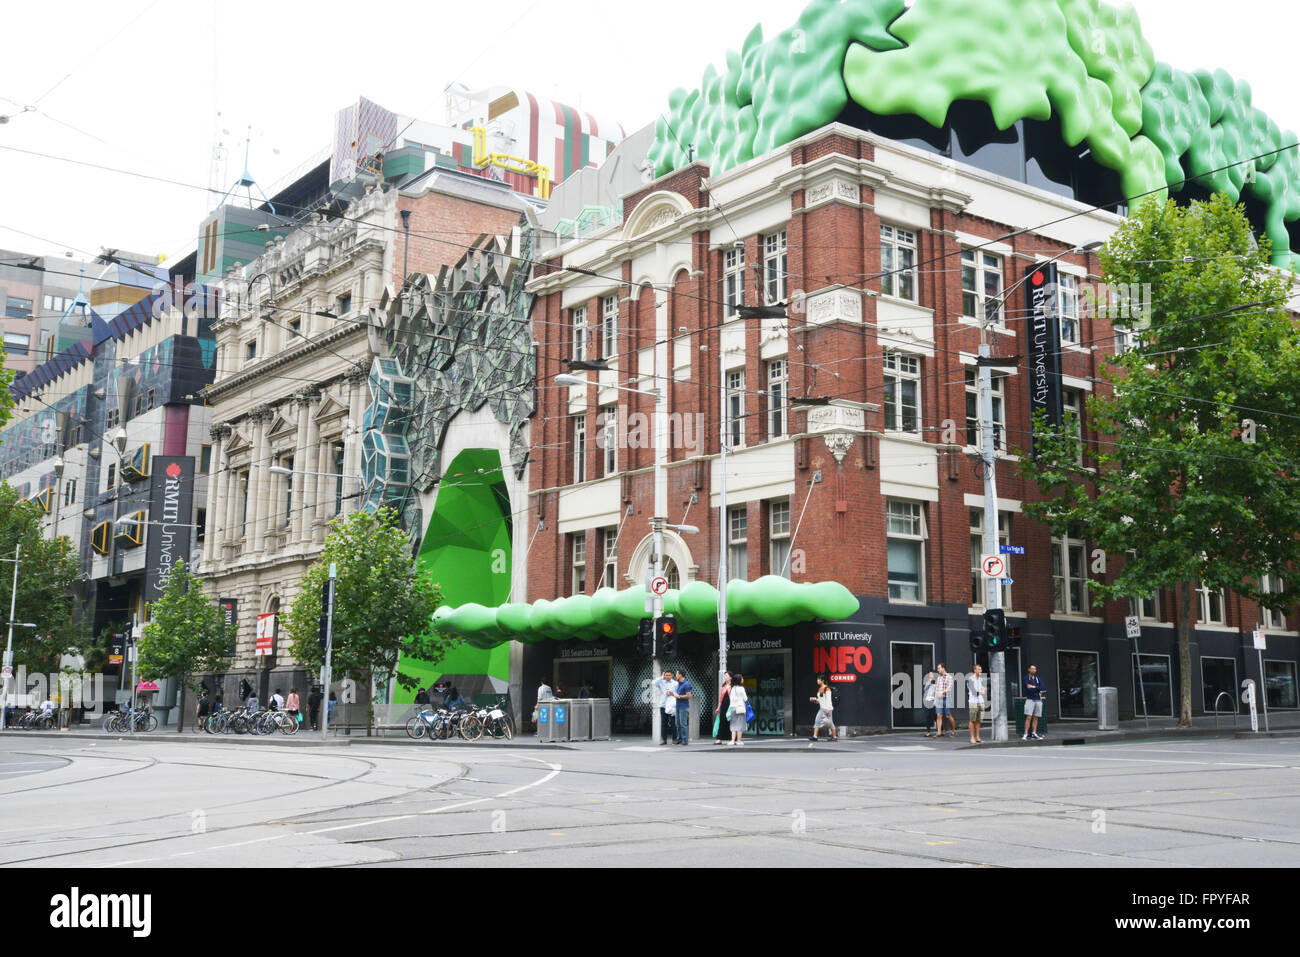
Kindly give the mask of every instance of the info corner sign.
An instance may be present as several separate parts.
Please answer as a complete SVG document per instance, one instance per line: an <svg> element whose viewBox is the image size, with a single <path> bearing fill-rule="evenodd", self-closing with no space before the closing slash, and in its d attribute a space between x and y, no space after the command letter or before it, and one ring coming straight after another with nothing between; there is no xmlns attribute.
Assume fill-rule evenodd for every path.
<svg viewBox="0 0 1300 957"><path fill-rule="evenodd" d="M193 456L158 456L153 459L143 599L148 604L163 597L171 573L177 561L190 562L193 533L195 467Z"/></svg>
<svg viewBox="0 0 1300 957"><path fill-rule="evenodd" d="M1031 422L1037 413L1042 412L1049 428L1060 429L1063 419L1059 301L1059 277L1056 264L1051 263L1032 267L1027 271L1024 280L1026 314L1029 320L1026 327L1028 376Z"/></svg>

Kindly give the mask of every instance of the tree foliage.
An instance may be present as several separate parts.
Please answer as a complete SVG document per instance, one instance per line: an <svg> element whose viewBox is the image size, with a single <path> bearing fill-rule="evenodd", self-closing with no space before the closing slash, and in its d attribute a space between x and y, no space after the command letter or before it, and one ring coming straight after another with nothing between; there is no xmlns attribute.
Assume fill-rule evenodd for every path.
<svg viewBox="0 0 1300 957"><path fill-rule="evenodd" d="M1040 420L1035 425L1036 458L1022 458L1022 473L1040 485L1044 501L1024 504L1029 517L1049 523L1057 535L1073 527L1110 557L1112 575L1089 582L1094 595L1103 600L1147 597L1161 588L1174 588L1181 667L1181 724L1191 722L1190 638L1197 587L1231 589L1276 610L1292 604L1296 590L1286 575L1300 559L1300 330L1285 309L1292 277L1271 268L1268 242L1256 244L1243 211L1221 196L1186 207L1150 200L1124 222L1100 255L1107 285L1150 290L1138 347L1108 361L1113 390L1099 389L1087 404L1090 425L1102 436L1080 467L1076 439L1051 433ZM1260 578L1288 582L1286 593L1263 593Z"/></svg>
<svg viewBox="0 0 1300 957"><path fill-rule="evenodd" d="M234 630L226 626L224 613L217 603L204 592L201 579L193 575L183 561L177 561L169 576L163 596L150 606L150 622L144 626L139 644L138 673L147 678L174 678L193 690L196 686L192 676L198 673L224 670L230 648L235 644Z"/></svg>
<svg viewBox="0 0 1300 957"><path fill-rule="evenodd" d="M320 559L309 569L288 614L287 629L292 656L317 672L323 664L323 652L318 641L322 591L331 562L337 565L331 676L356 675L384 684L396 674L399 684L412 688L417 680L397 673L400 655L428 661L438 661L454 642L432 629L431 616L441 602L439 587L420 576L412 559L408 538L389 509L377 513L357 512L334 521Z"/></svg>
<svg viewBox="0 0 1300 957"><path fill-rule="evenodd" d="M18 570L15 622L37 624L36 629L14 628L14 663L32 671L51 672L58 670L58 657L76 643L77 630L71 589L80 571L79 560L68 538L46 539L42 533L42 509L34 503L20 501L16 489L6 483L0 483L0 559L13 559L16 545L22 545ZM0 562L0 598L6 616L12 595L14 566L11 561Z"/></svg>

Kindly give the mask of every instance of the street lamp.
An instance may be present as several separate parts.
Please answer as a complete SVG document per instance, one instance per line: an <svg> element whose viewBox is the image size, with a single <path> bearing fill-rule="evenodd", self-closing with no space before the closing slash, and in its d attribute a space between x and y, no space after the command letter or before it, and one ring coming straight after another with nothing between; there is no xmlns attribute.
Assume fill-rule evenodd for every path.
<svg viewBox="0 0 1300 957"><path fill-rule="evenodd" d="M1014 283L997 299L986 305L980 327L981 339L977 364L979 415L981 438L981 456L984 466L984 555L997 554L999 549L996 476L996 450L993 421L992 370L1000 361L993 358L988 335L988 327L1014 293L1036 273L1031 271ZM990 674L993 720L993 740L1006 741L1008 736L1005 701L1005 651L993 651L990 662ZM988 579L985 583L985 609L1000 611L1002 582L998 579ZM1093 242L1081 247L1071 248L1034 265L1036 271L1068 255L1090 253L1105 244Z"/></svg>

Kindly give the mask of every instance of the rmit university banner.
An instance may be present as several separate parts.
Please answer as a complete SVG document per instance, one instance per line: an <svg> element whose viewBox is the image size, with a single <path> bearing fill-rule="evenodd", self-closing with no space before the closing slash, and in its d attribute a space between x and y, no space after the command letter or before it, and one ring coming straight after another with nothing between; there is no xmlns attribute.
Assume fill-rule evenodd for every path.
<svg viewBox="0 0 1300 957"><path fill-rule="evenodd" d="M238 621L238 598L219 598L219 604L222 610L225 626L232 639L226 656L233 658L236 654L236 640L233 636L237 635Z"/></svg>
<svg viewBox="0 0 1300 957"><path fill-rule="evenodd" d="M163 597L172 569L177 561L190 562L193 522L194 460L193 456L158 456L153 459L144 587L144 601L149 604Z"/></svg>
<svg viewBox="0 0 1300 957"><path fill-rule="evenodd" d="M1042 412L1050 429L1059 429L1062 424L1063 410L1058 282L1058 271L1055 263L1031 267L1025 278L1027 324L1026 328L1029 392L1031 421L1036 414Z"/></svg>

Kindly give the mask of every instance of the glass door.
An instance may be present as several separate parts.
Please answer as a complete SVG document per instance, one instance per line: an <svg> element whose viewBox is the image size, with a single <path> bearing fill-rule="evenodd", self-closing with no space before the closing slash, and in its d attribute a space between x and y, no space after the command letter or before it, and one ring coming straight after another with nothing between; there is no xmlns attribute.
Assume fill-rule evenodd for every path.
<svg viewBox="0 0 1300 957"><path fill-rule="evenodd" d="M755 712L755 721L748 732L761 736L786 736L792 711L790 671L792 651L783 651L729 655L729 664L733 673L739 671L744 677L744 684Z"/></svg>
<svg viewBox="0 0 1300 957"><path fill-rule="evenodd" d="M892 728L926 728L926 710L923 703L923 685L926 674L934 670L934 645L929 643L890 642L891 662L892 712Z"/></svg>
<svg viewBox="0 0 1300 957"><path fill-rule="evenodd" d="M1097 653L1060 651L1058 655L1058 669L1060 717L1064 719L1096 719L1098 714L1097 707L1097 692L1099 684L1099 657Z"/></svg>

